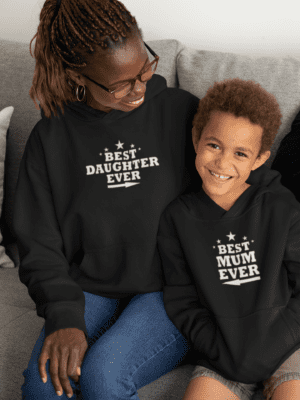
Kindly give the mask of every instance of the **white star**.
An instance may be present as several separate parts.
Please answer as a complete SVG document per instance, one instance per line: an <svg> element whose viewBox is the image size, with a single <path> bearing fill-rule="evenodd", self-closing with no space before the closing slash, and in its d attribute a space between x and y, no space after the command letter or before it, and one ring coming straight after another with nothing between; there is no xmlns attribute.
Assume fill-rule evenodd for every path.
<svg viewBox="0 0 300 400"><path fill-rule="evenodd" d="M99 153L100 156L102 156L102 153Z"/></svg>
<svg viewBox="0 0 300 400"><path fill-rule="evenodd" d="M243 239L244 240L246 240L248 238L244 236Z"/></svg>
<svg viewBox="0 0 300 400"><path fill-rule="evenodd" d="M217 243L221 243L221 241L219 240L217 240Z"/></svg>
<svg viewBox="0 0 300 400"><path fill-rule="evenodd" d="M140 150L141 150L141 148L137 149Z"/></svg>
<svg viewBox="0 0 300 400"><path fill-rule="evenodd" d="M132 148L136 145L133 144L131 144L131 148Z"/></svg>
<svg viewBox="0 0 300 400"><path fill-rule="evenodd" d="M212 247L215 248L215 246Z"/></svg>
<svg viewBox="0 0 300 400"><path fill-rule="evenodd" d="M110 150L106 148L104 150L106 151Z"/></svg>
<svg viewBox="0 0 300 400"><path fill-rule="evenodd" d="M254 242L254 240L251 240L251 242Z"/></svg>
<svg viewBox="0 0 300 400"><path fill-rule="evenodd" d="M116 145L118 150L119 149L122 148L123 150L123 147L124 143L121 143L119 139L119 141Z"/></svg>
<svg viewBox="0 0 300 400"><path fill-rule="evenodd" d="M229 241L232 240L236 240L234 238L235 234L234 236L230 231L230 234L229 235L225 235L229 237Z"/></svg>

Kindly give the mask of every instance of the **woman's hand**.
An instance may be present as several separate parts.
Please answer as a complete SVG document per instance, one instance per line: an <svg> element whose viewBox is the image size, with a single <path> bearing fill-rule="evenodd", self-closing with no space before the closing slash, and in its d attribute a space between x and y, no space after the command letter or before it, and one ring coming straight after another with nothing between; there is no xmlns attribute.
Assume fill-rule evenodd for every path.
<svg viewBox="0 0 300 400"><path fill-rule="evenodd" d="M46 337L38 363L39 367L39 372L42 380L46 383L47 379L46 364L48 359L50 359L50 374L52 383L56 392L60 392L59 396L63 395L63 389L68 397L72 397L73 391L68 378L69 376L73 381L78 382L80 373L80 369L88 344L84 332L76 328L67 328L65 329L59 329Z"/></svg>

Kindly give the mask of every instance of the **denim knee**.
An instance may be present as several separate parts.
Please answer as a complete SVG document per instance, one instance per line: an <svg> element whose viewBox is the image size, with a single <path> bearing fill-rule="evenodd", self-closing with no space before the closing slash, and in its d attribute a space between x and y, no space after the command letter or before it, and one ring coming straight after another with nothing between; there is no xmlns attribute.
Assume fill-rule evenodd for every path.
<svg viewBox="0 0 300 400"><path fill-rule="evenodd" d="M92 400L106 399L115 400L126 397L133 399L132 395L135 391L134 383L131 380L129 370L125 359L123 363L113 365L113 361L111 361L111 357L101 356L101 350L99 353L99 358L97 362L97 367L93 369L93 364L88 362L83 362L81 370L80 385L80 389L82 394L82 398Z"/></svg>
<svg viewBox="0 0 300 400"><path fill-rule="evenodd" d="M47 381L45 384L41 379L37 363L29 365L27 369L26 368L22 374L26 380L21 387L22 395L22 400L31 400L35 399L52 400L65 400L69 399L64 392L62 396L57 395L52 382L51 377L49 372L50 360L47 360L46 367L47 377ZM76 384L69 378L70 383L74 394L71 399L76 399L76 396L79 392L79 384Z"/></svg>

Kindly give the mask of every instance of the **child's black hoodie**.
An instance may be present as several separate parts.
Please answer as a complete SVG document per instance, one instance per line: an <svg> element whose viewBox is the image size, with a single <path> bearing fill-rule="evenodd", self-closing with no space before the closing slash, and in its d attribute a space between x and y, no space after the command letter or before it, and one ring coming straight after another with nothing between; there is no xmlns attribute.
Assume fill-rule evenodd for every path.
<svg viewBox="0 0 300 400"><path fill-rule="evenodd" d="M204 366L219 373L227 379L243 383L256 383L270 377L289 356L300 348L300 205L293 194L280 183L281 174L262 165L258 170L261 179L247 189L227 212L219 206L201 189L193 193L182 195L170 203L161 217L158 235L158 248L162 263L165 278L164 295L164 302L167 314L173 323L194 347L198 365Z"/></svg>

